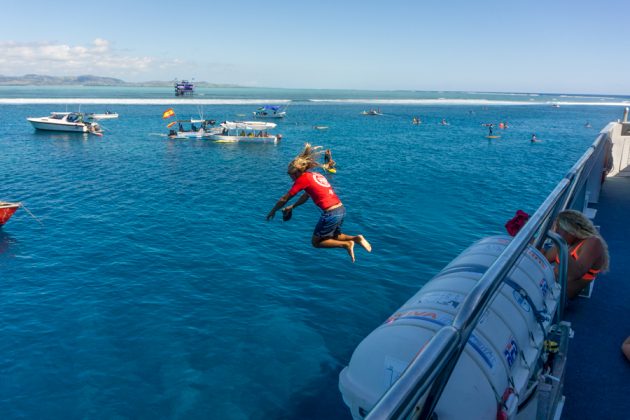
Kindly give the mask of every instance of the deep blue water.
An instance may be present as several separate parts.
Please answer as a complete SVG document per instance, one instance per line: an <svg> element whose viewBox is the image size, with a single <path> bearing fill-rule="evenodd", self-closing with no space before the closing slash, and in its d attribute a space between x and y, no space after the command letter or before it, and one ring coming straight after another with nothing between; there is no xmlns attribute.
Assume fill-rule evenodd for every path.
<svg viewBox="0 0 630 420"><path fill-rule="evenodd" d="M64 109L57 104L0 104L0 200L22 201L41 223L21 209L0 232L0 267L2 275L0 322L0 418L89 418L344 419L350 417L337 388L338 375L359 342L464 248L480 237L504 232L503 225L519 208L532 213L608 121L620 118L622 108L610 106L514 106L382 104L383 117L364 117L359 113L371 106L354 103L301 102L290 105L288 118L275 130L284 136L279 145L239 145L165 139L164 105L108 105L121 119L103 122L105 137L35 132L25 118ZM348 210L344 231L364 234L374 246L372 255L357 248L357 262L353 265L344 251L312 249L309 239L319 213L311 202L296 210L291 222L265 221L265 215L291 184L285 167L306 141L331 148L339 170L330 180ZM250 114L255 105L203 105L204 116L222 120ZM510 121L500 140L487 141L482 123ZM197 115L198 106L177 104L175 110L179 116ZM24 91L11 97L49 97L45 91ZM83 112L103 112L106 106L83 104ZM423 118L420 127L410 124L414 114ZM529 140L533 132L544 142L532 144ZM315 131L313 125L328 125L330 130ZM444 117L451 126L437 124Z"/></svg>

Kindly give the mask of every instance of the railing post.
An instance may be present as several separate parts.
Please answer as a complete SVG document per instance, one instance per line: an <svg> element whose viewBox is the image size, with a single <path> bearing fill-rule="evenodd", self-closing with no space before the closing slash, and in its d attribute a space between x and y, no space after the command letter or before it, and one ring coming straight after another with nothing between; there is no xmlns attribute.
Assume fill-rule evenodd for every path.
<svg viewBox="0 0 630 420"><path fill-rule="evenodd" d="M554 243L557 249L559 261L557 278L561 288L561 292L560 301L557 307L556 320L561 320L563 315L567 297L567 293L566 289L567 285L568 252L568 247L566 242L562 236L550 230L547 233L548 236Z"/></svg>

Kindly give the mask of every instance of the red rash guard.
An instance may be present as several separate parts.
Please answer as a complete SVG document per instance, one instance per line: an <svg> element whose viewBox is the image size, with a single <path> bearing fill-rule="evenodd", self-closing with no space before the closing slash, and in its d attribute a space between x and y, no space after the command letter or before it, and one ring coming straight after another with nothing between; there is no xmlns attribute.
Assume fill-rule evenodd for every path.
<svg viewBox="0 0 630 420"><path fill-rule="evenodd" d="M289 191L289 195L292 197L304 189L317 206L324 210L341 202L340 200L334 192L326 177L321 174L313 172L305 172L296 179L292 187Z"/></svg>

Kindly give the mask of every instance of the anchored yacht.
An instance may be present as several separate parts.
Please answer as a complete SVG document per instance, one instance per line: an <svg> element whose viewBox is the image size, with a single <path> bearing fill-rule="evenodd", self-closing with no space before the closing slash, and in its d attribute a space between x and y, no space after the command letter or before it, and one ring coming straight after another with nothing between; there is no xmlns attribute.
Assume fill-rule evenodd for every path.
<svg viewBox="0 0 630 420"><path fill-rule="evenodd" d="M71 132L90 133L99 134L101 130L100 126L96 123L85 122L83 113L69 112L53 112L49 117L30 117L26 119L32 124L35 129L39 130L56 131Z"/></svg>

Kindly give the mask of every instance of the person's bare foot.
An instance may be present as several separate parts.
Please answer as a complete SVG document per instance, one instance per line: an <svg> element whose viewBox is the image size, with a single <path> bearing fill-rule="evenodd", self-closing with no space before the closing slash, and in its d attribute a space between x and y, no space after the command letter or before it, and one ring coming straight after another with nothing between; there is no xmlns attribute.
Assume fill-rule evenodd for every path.
<svg viewBox="0 0 630 420"><path fill-rule="evenodd" d="M357 235L356 239L355 237L355 242L359 243L361 246L369 252L371 252L372 248L370 243L362 236L364 235Z"/></svg>
<svg viewBox="0 0 630 420"><path fill-rule="evenodd" d="M348 240L346 249L351 258L353 263L355 262L354 246L354 242Z"/></svg>

